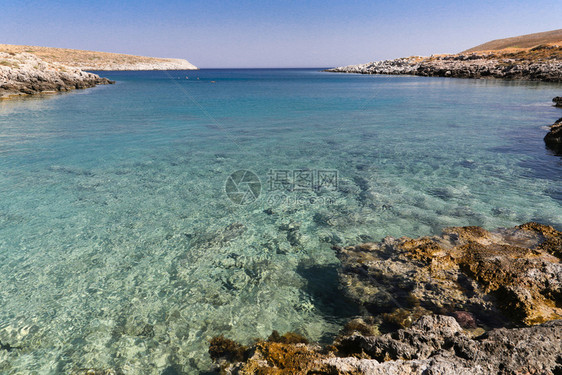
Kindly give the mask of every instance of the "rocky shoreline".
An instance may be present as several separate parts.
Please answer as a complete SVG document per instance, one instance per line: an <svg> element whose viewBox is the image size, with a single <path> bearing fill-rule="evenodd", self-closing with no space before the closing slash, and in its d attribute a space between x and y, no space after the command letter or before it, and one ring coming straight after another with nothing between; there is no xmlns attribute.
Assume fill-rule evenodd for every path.
<svg viewBox="0 0 562 375"><path fill-rule="evenodd" d="M532 222L512 228L489 231L479 227L464 227L446 228L440 236L417 238L386 238L382 241L335 249L341 262L340 277L342 292L362 308L361 316L349 322L331 345L310 344L298 334L279 335L276 331L268 338L246 347L224 337L213 338L209 351L222 373L231 374L519 374L525 373L562 374L562 233L549 226Z"/></svg>
<svg viewBox="0 0 562 375"><path fill-rule="evenodd" d="M417 56L372 62L365 64L345 66L325 70L329 72L371 74L404 75L412 75L434 77L474 78L490 78L526 80L550 82L562 82L562 46L536 46L528 51L522 51L510 53L493 52L483 53L465 53L450 55L436 55L428 57Z"/></svg>
<svg viewBox="0 0 562 375"><path fill-rule="evenodd" d="M16 96L69 91L75 89L82 89L92 87L103 84L112 84L114 82L92 73L82 71L82 70L55 63L48 63L33 55L28 53L4 53L0 52L0 99Z"/></svg>

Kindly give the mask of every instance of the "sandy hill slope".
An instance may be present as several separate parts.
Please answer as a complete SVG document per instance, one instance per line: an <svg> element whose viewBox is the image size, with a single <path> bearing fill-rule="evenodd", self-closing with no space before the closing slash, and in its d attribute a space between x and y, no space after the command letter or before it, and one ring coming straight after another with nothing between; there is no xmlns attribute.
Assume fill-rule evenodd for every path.
<svg viewBox="0 0 562 375"><path fill-rule="evenodd" d="M557 29L559 30L548 31L501 39L493 40L489 42L476 46L465 51L463 53L486 51L493 51L511 48L522 49L532 48L539 45L558 44L562 45L562 29Z"/></svg>
<svg viewBox="0 0 562 375"><path fill-rule="evenodd" d="M48 63L57 63L84 70L192 70L198 68L186 60L182 59L162 58L146 57L123 54L80 50L57 48L18 45L0 44L0 52L11 53L29 53L34 55Z"/></svg>

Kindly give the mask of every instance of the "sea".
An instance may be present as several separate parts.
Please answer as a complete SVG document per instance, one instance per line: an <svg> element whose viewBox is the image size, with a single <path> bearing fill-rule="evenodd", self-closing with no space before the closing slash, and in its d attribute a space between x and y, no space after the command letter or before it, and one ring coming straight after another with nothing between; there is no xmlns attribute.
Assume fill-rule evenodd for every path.
<svg viewBox="0 0 562 375"><path fill-rule="evenodd" d="M0 101L0 374L78 374L87 369L127 374L205 374L213 369L208 350L209 339L220 335L247 344L273 333L298 332L313 341L330 342L348 320L361 313L359 307L347 300L338 280L339 263L334 248L396 237L438 236L444 227L473 225L491 229L536 221L562 230L562 158L546 148L542 139L553 122L562 116L562 109L553 107L550 99L562 93L562 84L532 82L327 73L319 69L217 69L190 71L96 72L117 83L73 92Z"/></svg>

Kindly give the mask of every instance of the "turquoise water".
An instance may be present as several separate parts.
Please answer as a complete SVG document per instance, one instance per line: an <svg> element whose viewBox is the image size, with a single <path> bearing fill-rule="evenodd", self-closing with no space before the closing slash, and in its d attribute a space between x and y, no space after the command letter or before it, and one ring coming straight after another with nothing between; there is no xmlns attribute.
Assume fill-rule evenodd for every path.
<svg viewBox="0 0 562 375"><path fill-rule="evenodd" d="M532 220L562 228L562 160L544 148L546 127L562 116L562 110L551 107L550 98L560 94L562 86L551 84L434 78L329 74L313 70L205 70L178 72L102 72L117 84L64 94L0 102L0 342L19 348L0 351L0 374L65 374L82 368L119 369L128 374L197 373L209 370L211 363L206 352L209 338L220 334L246 342L279 331L298 331L313 340L328 341L357 310L342 298L337 286L337 261L331 246L378 240L386 236L416 236L438 234L443 227L456 225L511 226ZM238 170L249 170L261 181L261 188L239 205L225 191L229 175ZM288 192L283 177L304 177ZM249 185L235 181L237 192L247 192Z"/></svg>

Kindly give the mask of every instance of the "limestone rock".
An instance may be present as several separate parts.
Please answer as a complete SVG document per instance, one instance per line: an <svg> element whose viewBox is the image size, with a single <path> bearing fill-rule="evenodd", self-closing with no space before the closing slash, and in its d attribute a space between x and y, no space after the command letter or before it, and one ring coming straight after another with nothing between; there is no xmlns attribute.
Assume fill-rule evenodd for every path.
<svg viewBox="0 0 562 375"><path fill-rule="evenodd" d="M250 347L244 347L223 338L213 339L210 351L216 361L220 359L222 373L227 374L370 374L374 375L431 374L453 375L460 374L558 374L562 369L562 320L553 321L537 326L513 329L495 329L472 339L459 325L452 316L428 315L419 319L409 328L379 336L354 335L342 338L331 347L323 348L317 345L294 342L283 343L270 341L260 341Z"/></svg>
<svg viewBox="0 0 562 375"><path fill-rule="evenodd" d="M556 374L562 371L562 320L555 320L539 326L514 329L496 329L476 338L470 338L460 327L452 317L438 316L423 316L412 327L378 337L353 336L342 340L339 345L355 346L355 356L324 358L323 363L333 366L333 373L342 374L442 374L446 375L463 374ZM358 353L363 353L363 359L357 359Z"/></svg>
<svg viewBox="0 0 562 375"><path fill-rule="evenodd" d="M0 98L8 97L14 95L28 95L46 92L55 92L68 91L74 89L81 89L95 86L99 84L108 84L113 82L92 73L85 72L79 69L73 68L59 64L52 63L48 63L29 53L0 53Z"/></svg>
<svg viewBox="0 0 562 375"><path fill-rule="evenodd" d="M212 339L210 353L225 374L417 374L562 374L562 233L551 227L531 222L513 228L488 231L479 227L462 227L446 228L441 236L397 239L389 237L378 243L370 243L335 249L342 264L341 279L343 292L364 307L364 317L350 321L331 345L309 344L301 336L273 334L268 340L244 347L222 337Z"/></svg>
<svg viewBox="0 0 562 375"><path fill-rule="evenodd" d="M399 314L407 316L407 312L414 316L422 310L457 316L459 311L470 313L482 327L499 327L511 323L529 325L562 318L562 267L560 263L562 234L553 228L534 223L529 223L518 227L489 231L476 227L446 228L441 236L412 239L404 237L399 239L387 238L380 243L369 243L351 247L337 248L338 256L342 263L341 277L344 291L370 314L391 318Z"/></svg>
<svg viewBox="0 0 562 375"><path fill-rule="evenodd" d="M441 55L426 57L417 56L380 61L357 65L353 65L328 69L329 72L373 74L410 75L464 78L490 78L513 79L532 80L552 82L562 82L562 47L556 46L555 51L550 52L547 56L538 55L537 51L522 52L510 54L492 53L464 53L453 55Z"/></svg>

